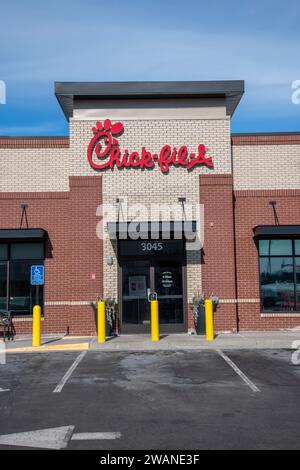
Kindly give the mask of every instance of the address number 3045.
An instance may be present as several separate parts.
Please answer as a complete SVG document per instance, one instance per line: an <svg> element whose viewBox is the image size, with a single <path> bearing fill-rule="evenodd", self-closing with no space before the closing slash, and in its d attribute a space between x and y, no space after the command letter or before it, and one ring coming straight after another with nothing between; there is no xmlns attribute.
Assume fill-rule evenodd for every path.
<svg viewBox="0 0 300 470"><path fill-rule="evenodd" d="M142 251L162 251L163 249L163 243L161 242L152 242L154 243L148 242L143 242L142 244L141 242Z"/></svg>

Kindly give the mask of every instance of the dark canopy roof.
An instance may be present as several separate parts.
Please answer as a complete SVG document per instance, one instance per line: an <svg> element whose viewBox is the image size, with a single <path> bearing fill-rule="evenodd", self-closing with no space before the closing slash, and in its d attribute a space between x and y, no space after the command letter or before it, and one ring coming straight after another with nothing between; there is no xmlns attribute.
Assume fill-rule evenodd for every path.
<svg viewBox="0 0 300 470"><path fill-rule="evenodd" d="M255 238L256 237L291 237L300 236L300 225L277 225L279 226L273 225L265 225L263 226L256 226L253 230Z"/></svg>
<svg viewBox="0 0 300 470"><path fill-rule="evenodd" d="M228 115L232 116L244 92L244 81L240 80L234 81L201 81L141 82L55 82L55 95L67 119L73 116L74 103L74 99L137 99L172 98L225 98L227 111Z"/></svg>
<svg viewBox="0 0 300 470"><path fill-rule="evenodd" d="M135 230L141 234L145 235L147 237L151 237L151 231L157 233L160 237L165 233L173 235L176 233L185 235L189 237L196 234L197 226L197 221L186 221L158 221L156 222L152 221L138 222L134 221L130 222L108 222L107 226L109 235L112 238L125 238L126 239L130 230L130 225L132 224L131 230Z"/></svg>
<svg viewBox="0 0 300 470"><path fill-rule="evenodd" d="M44 240L46 237L46 231L42 229L0 229L0 241L27 240Z"/></svg>

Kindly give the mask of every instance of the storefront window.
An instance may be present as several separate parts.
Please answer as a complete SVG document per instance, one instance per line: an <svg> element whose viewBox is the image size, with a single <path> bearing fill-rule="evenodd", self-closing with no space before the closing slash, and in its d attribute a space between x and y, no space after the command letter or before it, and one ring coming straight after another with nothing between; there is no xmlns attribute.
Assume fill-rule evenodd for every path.
<svg viewBox="0 0 300 470"><path fill-rule="evenodd" d="M17 260L43 259L44 257L44 245L40 243L12 243L10 246L10 259Z"/></svg>
<svg viewBox="0 0 300 470"><path fill-rule="evenodd" d="M262 310L268 312L291 312L300 311L300 258L296 256L300 249L300 240L276 239L270 240L259 240L260 289Z"/></svg>
<svg viewBox="0 0 300 470"><path fill-rule="evenodd" d="M31 266L36 264L40 265L44 263L44 243L27 243L22 243L0 244L0 308L12 311L13 315L31 315L33 307L37 300L35 287L30 285L30 276ZM39 286L39 303L43 306L43 286Z"/></svg>
<svg viewBox="0 0 300 470"><path fill-rule="evenodd" d="M1 263L0 261L0 309L6 309L7 301L7 264L5 263Z"/></svg>
<svg viewBox="0 0 300 470"><path fill-rule="evenodd" d="M6 244L0 244L0 260L7 260L8 258L8 245Z"/></svg>
<svg viewBox="0 0 300 470"><path fill-rule="evenodd" d="M292 240L280 239L272 239L270 240L260 240L259 243L260 255L268 256L285 255L292 255Z"/></svg>
<svg viewBox="0 0 300 470"><path fill-rule="evenodd" d="M300 257L296 257L295 260L296 279L296 301L297 303L296 308L300 313Z"/></svg>

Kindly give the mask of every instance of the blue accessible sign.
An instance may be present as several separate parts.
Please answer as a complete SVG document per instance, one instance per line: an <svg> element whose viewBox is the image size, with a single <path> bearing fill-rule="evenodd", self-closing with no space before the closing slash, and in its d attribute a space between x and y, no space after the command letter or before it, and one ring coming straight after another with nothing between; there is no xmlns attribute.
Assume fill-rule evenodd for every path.
<svg viewBox="0 0 300 470"><path fill-rule="evenodd" d="M34 265L36 266L31 266L31 285L36 285L36 286L40 285L44 285L45 275L45 270L44 266L40 265L41 266Z"/></svg>

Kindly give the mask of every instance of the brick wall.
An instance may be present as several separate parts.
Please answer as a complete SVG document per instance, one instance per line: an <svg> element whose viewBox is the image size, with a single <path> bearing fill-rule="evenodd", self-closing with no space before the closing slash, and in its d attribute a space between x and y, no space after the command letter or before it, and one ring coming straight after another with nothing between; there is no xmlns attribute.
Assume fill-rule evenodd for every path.
<svg viewBox="0 0 300 470"><path fill-rule="evenodd" d="M258 252L253 239L253 228L258 225L274 225L274 217L272 208L268 202L274 199L278 202L276 207L280 224L285 225L293 224L300 225L300 189L295 190L264 190L235 191L235 220L237 264L237 275L239 326L241 330L270 330L300 326L300 314L286 314L262 315L260 309L259 278Z"/></svg>
<svg viewBox="0 0 300 470"><path fill-rule="evenodd" d="M0 138L0 192L60 192L69 190L69 139L65 138L33 139L35 138Z"/></svg>
<svg viewBox="0 0 300 470"><path fill-rule="evenodd" d="M188 205L204 204L204 247L202 259L200 252L187 252L187 291L189 304L194 294L201 291L208 295L215 292L221 300L215 316L217 331L237 330L237 310L240 330L270 329L298 326L300 322L298 315L261 316L259 301L258 258L252 231L254 226L274 223L273 213L269 203L269 199L276 199L280 224L300 224L300 140L299 136L282 136L234 137L230 146L230 121L226 119L201 119L197 120L144 120L126 121L124 134L120 139L121 149L140 150L143 146L155 153L166 143L172 146L187 145L192 151L201 142L205 143L215 163L214 169L196 168L190 174L183 169L171 167L169 174L162 174L158 167L150 171L131 170L96 172L89 166L86 156L86 149L92 135L91 128L95 121L71 120L70 143L68 139L0 139L0 228L18 228L21 216L20 202L29 203L28 216L30 227L41 227L48 231L52 247L46 260L45 317L42 325L44 332L68 332L72 334L89 334L95 332L95 313L89 303L101 294L117 296L117 266L115 245L107 236L103 242L96 235L96 226L100 219L96 212L101 203L116 205L116 198L123 195L129 204L139 202L148 212L151 203L178 203L178 197L185 197ZM24 318L15 321L17 332L30 332L31 322ZM188 327L193 327L192 310L188 307ZM113 255L114 262L112 266L105 265L107 255ZM149 219L148 213L141 213L140 218ZM235 276L235 247L236 253L237 276ZM233 188L235 199L235 210L233 213ZM198 219L199 213L188 218ZM232 162L234 171L232 180Z"/></svg>
<svg viewBox="0 0 300 470"><path fill-rule="evenodd" d="M95 332L96 328L94 311L90 304L98 295L102 295L103 289L103 280L102 241L96 237L96 210L102 198L101 176L96 177L70 178L70 192L0 193L0 228L19 228L21 216L20 202L26 202L29 206L27 211L29 227L41 227L47 231L49 238L45 263L46 271L45 300L45 316L42 326L43 333L56 332L76 334L90 334ZM15 326L17 333L28 333L31 329L31 319L15 319Z"/></svg>
<svg viewBox="0 0 300 470"><path fill-rule="evenodd" d="M280 225L300 224L300 134L294 134L270 135L244 135L232 137L233 169L235 196L235 225L236 241L239 326L241 330L268 330L300 326L300 317L296 314L261 314L260 306L258 253L253 238L253 228L258 225L275 225L273 210L268 201L277 200L277 209Z"/></svg>
<svg viewBox="0 0 300 470"><path fill-rule="evenodd" d="M300 135L294 136L281 136L265 138L268 140L262 140L262 137L256 139L243 137L233 139L233 163L234 185L234 190L246 190L293 189L300 188Z"/></svg>

